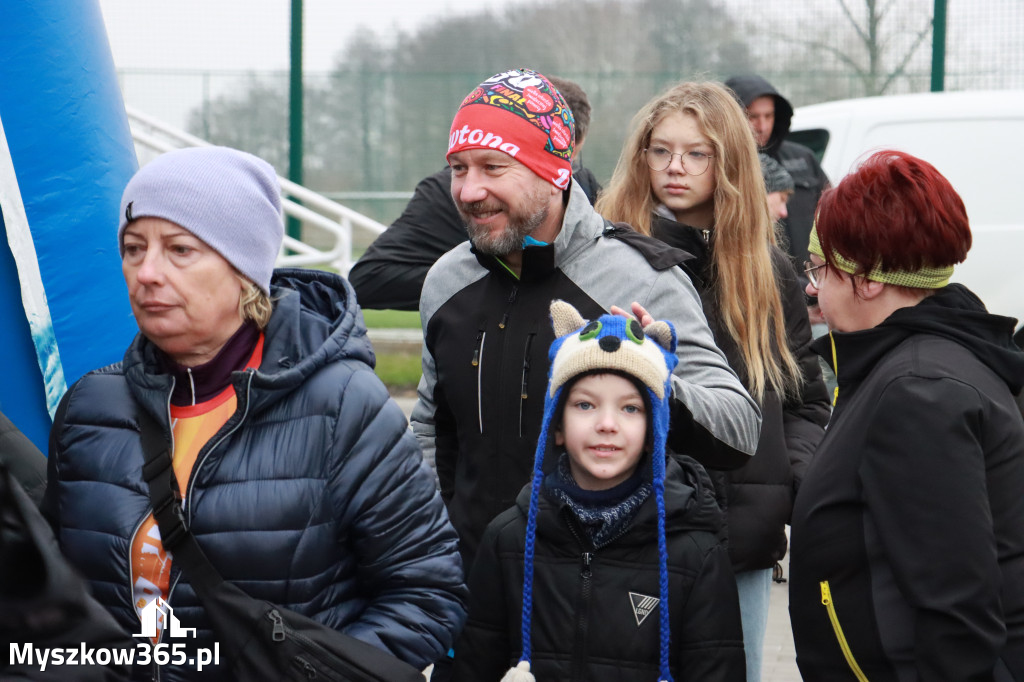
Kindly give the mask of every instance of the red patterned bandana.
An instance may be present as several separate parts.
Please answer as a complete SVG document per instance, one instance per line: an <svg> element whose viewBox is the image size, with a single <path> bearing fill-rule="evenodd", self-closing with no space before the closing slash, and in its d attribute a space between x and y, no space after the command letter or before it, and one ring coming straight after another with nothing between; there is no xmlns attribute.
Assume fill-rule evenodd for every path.
<svg viewBox="0 0 1024 682"><path fill-rule="evenodd" d="M568 187L571 176L571 162L574 134L574 121L572 113L561 94L543 75L528 69L517 69L500 73L484 81L464 99L456 115L451 128L448 155L468 149L492 148L506 153L529 168L538 176L561 189Z"/></svg>

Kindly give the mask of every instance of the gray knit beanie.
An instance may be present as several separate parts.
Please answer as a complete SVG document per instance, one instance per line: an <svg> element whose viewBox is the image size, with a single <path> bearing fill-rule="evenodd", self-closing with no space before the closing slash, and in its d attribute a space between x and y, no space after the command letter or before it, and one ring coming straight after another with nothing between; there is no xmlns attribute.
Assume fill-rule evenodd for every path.
<svg viewBox="0 0 1024 682"><path fill-rule="evenodd" d="M789 192L793 191L795 187L794 182L792 177L780 163L770 156L764 153L759 153L759 158L763 176L765 181L767 193L780 192Z"/></svg>
<svg viewBox="0 0 1024 682"><path fill-rule="evenodd" d="M224 147L192 147L165 153L140 169L127 184L121 200L118 242L123 257L123 233L131 221L144 217L162 218L183 227L214 249L239 271L268 294L272 271L283 240L283 224L279 182L274 168L264 160L244 152Z"/></svg>

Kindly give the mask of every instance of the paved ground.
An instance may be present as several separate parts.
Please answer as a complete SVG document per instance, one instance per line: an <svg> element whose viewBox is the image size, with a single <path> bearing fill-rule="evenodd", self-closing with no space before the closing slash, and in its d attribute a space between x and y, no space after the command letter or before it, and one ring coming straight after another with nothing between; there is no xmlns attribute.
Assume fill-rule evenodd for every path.
<svg viewBox="0 0 1024 682"><path fill-rule="evenodd" d="M764 645L764 656L762 682L800 682L801 678L796 665L794 648L790 626L788 608L788 583L773 583L769 614L768 628ZM411 398L395 398L408 416L416 400ZM783 560L784 574L788 577L788 560Z"/></svg>
<svg viewBox="0 0 1024 682"><path fill-rule="evenodd" d="M762 673L762 682L800 682L801 678L796 665L794 648L788 610L788 583L773 583L769 614L768 627L764 645L764 655ZM788 557L783 562L784 572L788 578Z"/></svg>

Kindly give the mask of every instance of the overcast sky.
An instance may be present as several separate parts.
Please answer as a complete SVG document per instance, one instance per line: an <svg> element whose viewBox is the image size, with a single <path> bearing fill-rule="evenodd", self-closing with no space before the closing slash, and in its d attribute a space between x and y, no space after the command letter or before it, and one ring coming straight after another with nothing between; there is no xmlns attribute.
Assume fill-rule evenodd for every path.
<svg viewBox="0 0 1024 682"><path fill-rule="evenodd" d="M287 69L289 65L290 0L99 0L117 69L137 69L264 70ZM354 31L368 27L381 35L393 34L396 29L413 30L419 23L436 18L505 7L512 2L524 2L528 0L304 0L304 67L308 72L329 70L335 55Z"/></svg>

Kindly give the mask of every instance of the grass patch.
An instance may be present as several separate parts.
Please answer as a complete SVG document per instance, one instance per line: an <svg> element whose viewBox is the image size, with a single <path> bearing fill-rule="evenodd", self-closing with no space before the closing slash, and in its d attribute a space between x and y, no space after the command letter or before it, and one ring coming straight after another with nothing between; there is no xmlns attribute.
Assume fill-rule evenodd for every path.
<svg viewBox="0 0 1024 682"><path fill-rule="evenodd" d="M392 395L409 394L414 393L419 382L422 369L420 354L406 353L388 353L377 355L376 374L388 388Z"/></svg>
<svg viewBox="0 0 1024 682"><path fill-rule="evenodd" d="M419 311L379 310L375 310L363 309L362 311L366 325L369 329L378 328L401 328L420 329L420 324Z"/></svg>

